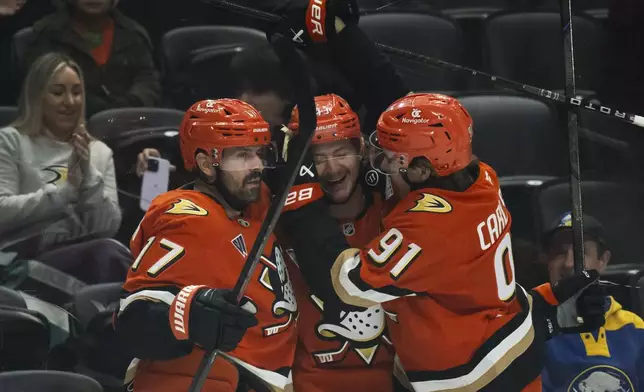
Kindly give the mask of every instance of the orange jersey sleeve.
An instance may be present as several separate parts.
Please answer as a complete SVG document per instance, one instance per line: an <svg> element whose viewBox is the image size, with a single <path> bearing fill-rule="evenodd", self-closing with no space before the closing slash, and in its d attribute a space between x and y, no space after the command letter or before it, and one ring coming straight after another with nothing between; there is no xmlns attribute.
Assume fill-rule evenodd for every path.
<svg viewBox="0 0 644 392"><path fill-rule="evenodd" d="M173 300L173 294L162 288L169 287L182 288L189 285L203 285L215 288L232 288L239 277L249 251L256 239L263 218L262 211L250 211L241 218L230 219L219 204L207 195L195 191L180 190L169 192L155 199L131 240L131 250L135 260L123 288L131 294L124 301L147 300L168 302ZM256 315L260 325L249 330L236 349L223 355L230 360L244 367L269 384L281 388L290 382L290 371L294 355L296 338L295 321L297 317L297 305L281 250L271 235L242 302L243 307ZM154 368L161 366L171 373L178 364L169 362L163 364L157 363ZM199 362L186 358L175 360L190 367ZM202 350L194 350L190 356L201 356ZM185 369L188 373L196 369Z"/></svg>

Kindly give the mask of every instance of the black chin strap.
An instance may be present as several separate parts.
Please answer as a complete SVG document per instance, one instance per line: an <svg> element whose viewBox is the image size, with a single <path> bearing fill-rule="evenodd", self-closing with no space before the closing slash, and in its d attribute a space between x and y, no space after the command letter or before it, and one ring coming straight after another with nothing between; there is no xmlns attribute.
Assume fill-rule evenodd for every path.
<svg viewBox="0 0 644 392"><path fill-rule="evenodd" d="M401 173L402 178L409 184L412 191L427 188L435 188L458 192L463 192L466 190L476 182L480 174L480 170L479 161L475 159L467 166L461 170L450 175L441 177L435 176L430 176L430 178L424 182L420 183L411 183L406 172Z"/></svg>

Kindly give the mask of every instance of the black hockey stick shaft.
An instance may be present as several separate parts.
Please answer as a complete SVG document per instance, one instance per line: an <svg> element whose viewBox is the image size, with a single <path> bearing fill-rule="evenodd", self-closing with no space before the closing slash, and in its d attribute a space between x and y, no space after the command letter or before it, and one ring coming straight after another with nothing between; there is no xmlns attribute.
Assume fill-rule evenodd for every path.
<svg viewBox="0 0 644 392"><path fill-rule="evenodd" d="M459 65L381 43L375 43L385 53L408 59L441 69L445 69L487 79L491 83L509 90L526 93L533 96L565 105L571 110L581 109L587 111L596 112L644 128L644 117L609 107L596 104L587 99L578 98L573 95L565 95L549 90L525 84L470 68ZM233 3L226 0L200 0L203 2L243 15L272 24L281 24L285 20L278 15Z"/></svg>
<svg viewBox="0 0 644 392"><path fill-rule="evenodd" d="M574 265L574 274L581 274L584 270L584 247L583 214L580 158L579 139L579 120L577 111L568 110L567 126L568 130L569 164L569 181L572 212L573 247ZM566 92L566 96L573 98L576 94L576 80L573 19L572 0L560 0L561 25L563 38Z"/></svg>
<svg viewBox="0 0 644 392"><path fill-rule="evenodd" d="M288 174L288 179L281 189L275 193L252 248L249 253L236 283L232 291L236 304L240 304L248 285L252 279L255 270L270 236L276 225L291 187L302 164L316 126L316 114L314 101L304 61L298 54L293 46L287 39L274 41L274 48L293 80L295 98L300 114L299 137L304 142L299 144L300 149L292 150L284 171ZM217 356L217 351L212 351L205 354L200 364L188 392L200 392Z"/></svg>

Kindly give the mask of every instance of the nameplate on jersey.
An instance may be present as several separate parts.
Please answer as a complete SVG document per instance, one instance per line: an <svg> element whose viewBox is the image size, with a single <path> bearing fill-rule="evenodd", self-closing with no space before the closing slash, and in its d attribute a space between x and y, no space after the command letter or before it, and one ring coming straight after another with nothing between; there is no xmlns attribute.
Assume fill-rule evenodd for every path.
<svg viewBox="0 0 644 392"><path fill-rule="evenodd" d="M408 210L408 212L424 212L444 214L449 213L453 210L452 205L445 199L439 196L427 193L423 193L421 198L416 201L416 206Z"/></svg>
<svg viewBox="0 0 644 392"><path fill-rule="evenodd" d="M189 200L185 199L179 199L178 201L174 202L171 208L165 212L168 214L181 215L189 215L204 216L208 215L208 211Z"/></svg>

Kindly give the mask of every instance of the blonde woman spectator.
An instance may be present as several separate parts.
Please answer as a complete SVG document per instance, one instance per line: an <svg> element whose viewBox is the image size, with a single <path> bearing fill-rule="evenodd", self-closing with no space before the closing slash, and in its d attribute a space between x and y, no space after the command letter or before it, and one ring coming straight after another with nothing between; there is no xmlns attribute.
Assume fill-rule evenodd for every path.
<svg viewBox="0 0 644 392"><path fill-rule="evenodd" d="M85 129L85 96L82 72L77 64L63 54L49 53L38 58L33 64L25 80L18 106L18 118L11 126L0 129L0 248L19 243L17 249L22 256L35 258L89 283L124 280L130 257L125 248L110 238L120 227L121 213L118 203L112 152L105 144L92 138Z"/></svg>

